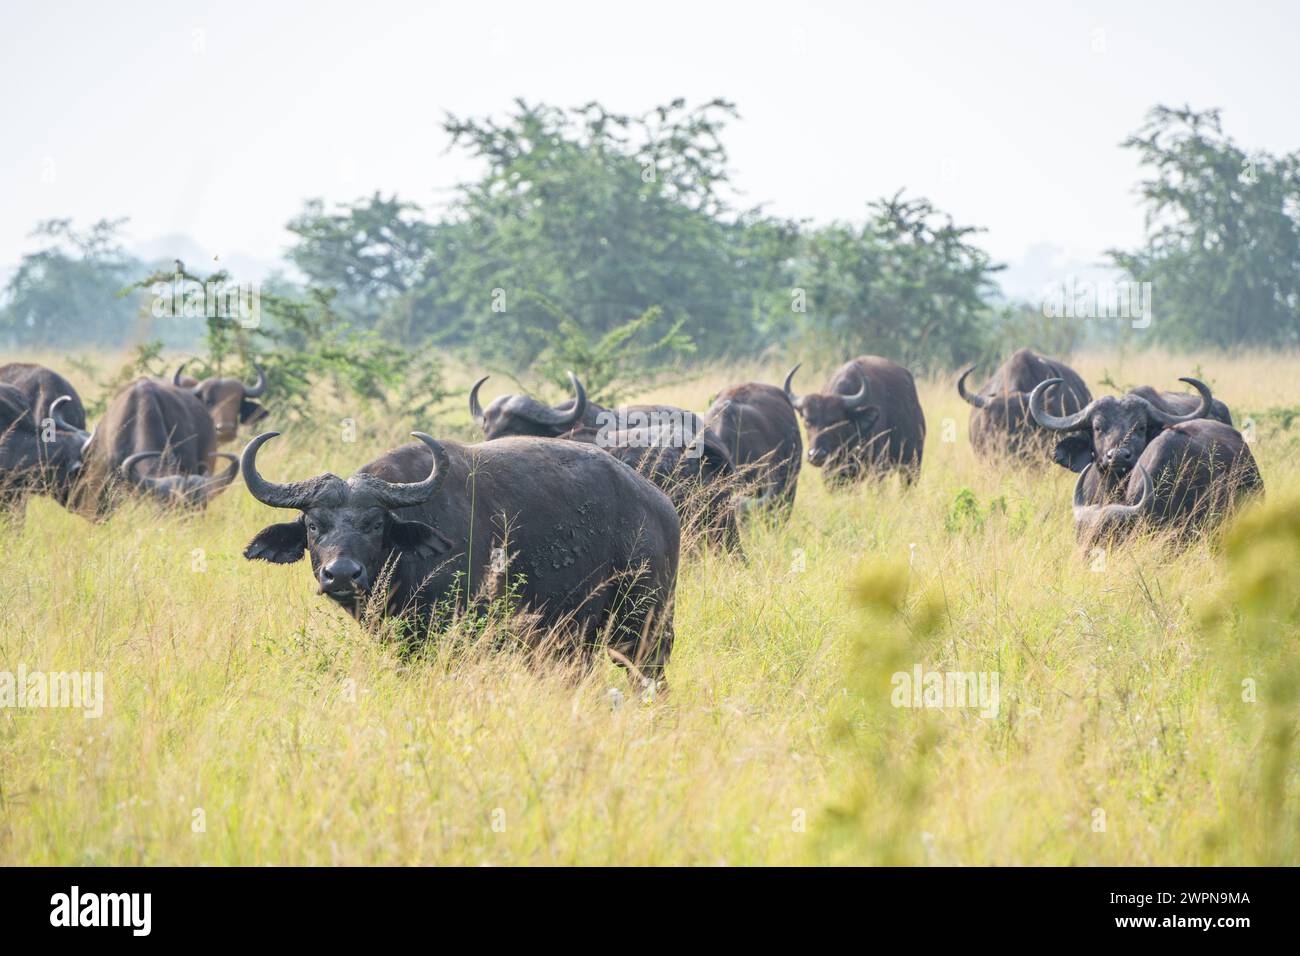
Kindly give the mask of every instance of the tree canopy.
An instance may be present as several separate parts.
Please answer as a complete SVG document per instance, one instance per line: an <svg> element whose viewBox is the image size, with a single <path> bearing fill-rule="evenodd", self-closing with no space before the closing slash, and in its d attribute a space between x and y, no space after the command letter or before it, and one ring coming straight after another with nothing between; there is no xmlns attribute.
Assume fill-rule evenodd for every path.
<svg viewBox="0 0 1300 956"><path fill-rule="evenodd" d="M1146 242L1137 251L1110 251L1113 261L1135 281L1150 282L1154 309L1150 335L1155 342L1178 347L1300 346L1300 152L1277 156L1262 152L1248 154L1223 133L1219 111L1159 106L1151 110L1143 127L1122 145L1137 152L1151 176L1138 184L1146 215Z"/></svg>
<svg viewBox="0 0 1300 956"><path fill-rule="evenodd" d="M69 218L41 222L31 235L44 243L44 248L25 256L5 287L5 305L0 311L0 329L11 347L37 347L54 343L102 346L119 346L130 339L131 327L139 311L139 301L117 294L143 270L143 263L124 252L117 235L125 220L99 220L85 230L76 229Z"/></svg>
<svg viewBox="0 0 1300 956"><path fill-rule="evenodd" d="M290 256L313 281L341 290L344 308L355 297L369 304L357 317L403 339L469 346L491 360L519 368L544 355L565 354L556 338L580 334L595 342L634 325L651 340L679 348L687 338L699 358L754 354L773 344L893 349L899 357L952 362L979 348L993 314L984 302L995 266L970 240L978 229L956 225L925 200L895 195L871 205L861 227L839 222L820 230L737 205L722 134L738 113L731 103L717 99L693 108L680 99L637 116L610 112L595 102L569 110L520 100L504 119L445 118L453 149L464 149L484 163L483 177L462 185L443 217L417 230L408 204L377 197L327 214L316 200L290 226L301 239Z"/></svg>

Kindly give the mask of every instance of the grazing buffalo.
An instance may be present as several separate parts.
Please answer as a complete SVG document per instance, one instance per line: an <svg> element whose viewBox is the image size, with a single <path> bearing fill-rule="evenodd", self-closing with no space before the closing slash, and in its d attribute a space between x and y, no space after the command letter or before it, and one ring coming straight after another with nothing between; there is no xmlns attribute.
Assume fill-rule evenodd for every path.
<svg viewBox="0 0 1300 956"><path fill-rule="evenodd" d="M1200 419L1171 425L1146 444L1129 476L1121 503L1111 502L1093 462L1085 466L1074 488L1074 513L1077 537L1086 547L1106 538L1125 536L1141 523L1186 535L1211 528L1229 515L1246 496L1263 492L1263 481L1247 444L1234 428L1216 420Z"/></svg>
<svg viewBox="0 0 1300 956"><path fill-rule="evenodd" d="M1037 385L1049 379L1059 379L1063 386L1054 390L1046 402L1048 411L1057 416L1073 414L1093 400L1090 392L1078 374L1064 363L1040 355L1027 348L1018 349L975 393L968 392L965 382L975 366L968 366L957 380L958 393L972 408L969 421L969 434L974 451L978 456L988 459L1010 458L1030 463L1039 463L1052 434L1038 426L1028 411L1029 395Z"/></svg>
<svg viewBox="0 0 1300 956"><path fill-rule="evenodd" d="M1158 392L1150 386L1140 386L1129 391L1128 396L1140 398L1155 407L1173 415L1183 415L1200 408L1200 396L1182 392ZM1201 417L1221 422L1230 426L1234 425L1230 411L1224 402L1214 397Z"/></svg>
<svg viewBox="0 0 1300 956"><path fill-rule="evenodd" d="M60 404L60 414L64 427L80 432L85 432L87 421L84 406L76 390L64 376L44 366L30 363L9 363L0 367L0 382L15 386L25 397L34 425L39 428L50 415L50 409L58 400L66 396L67 400Z"/></svg>
<svg viewBox="0 0 1300 956"><path fill-rule="evenodd" d="M1031 394L1029 404L1032 417L1046 430L1066 433L1055 446L1053 460L1074 472L1082 472L1091 462L1096 464L1094 472L1113 496L1143 453L1144 448L1166 429L1175 425L1204 418L1215 409L1215 401L1208 387L1196 379L1180 378L1200 392L1200 399L1189 409L1190 401L1182 405L1183 412L1171 412L1172 399L1147 388L1145 396L1136 390L1118 398L1104 396L1093 400L1076 412L1060 417L1045 408L1046 394L1062 381L1057 378L1038 383Z"/></svg>
<svg viewBox="0 0 1300 956"><path fill-rule="evenodd" d="M141 378L128 385L113 398L84 451L82 475L75 496L81 510L99 516L113 510L122 489L144 490L164 500L177 501L172 491L181 486L194 486L194 494L183 496L189 503L202 503L229 483L224 475L214 479L209 470L215 458L217 442L213 420L207 408L192 390L153 379ZM124 481L123 465L130 464Z"/></svg>
<svg viewBox="0 0 1300 956"><path fill-rule="evenodd" d="M600 429L583 426L566 432L561 438L596 445L647 478L668 496L678 513L684 540L699 538L709 545L743 555L737 524L737 508L747 507L750 501L736 497L739 489L734 463L715 435L708 430L700 431L689 444L683 445L675 429L647 426L618 429Z"/></svg>
<svg viewBox="0 0 1300 956"><path fill-rule="evenodd" d="M45 414L35 417L28 394L13 384L0 383L0 504L6 509L20 509L29 494L46 494L66 505L81 467L82 457L88 434L62 418L62 409L71 399L65 396L53 401Z"/></svg>
<svg viewBox="0 0 1300 956"><path fill-rule="evenodd" d="M184 374L185 362L173 374L172 385L191 391L208 410L212 418L217 442L222 445L235 439L239 425L256 423L267 417L266 409L254 400L265 393L267 386L266 375L262 368L254 362L258 380L253 387L246 386L238 378L212 377L198 381Z"/></svg>
<svg viewBox="0 0 1300 956"><path fill-rule="evenodd" d="M119 468L120 475L129 483L155 499L160 505L186 507L201 507L236 479L239 469L239 457L229 452L216 452L213 457L223 459L230 463L223 473L214 476L207 473L207 466L202 464L200 474L142 474L136 471L137 464L143 461L153 461L162 457L162 452L156 450L135 453L128 457Z"/></svg>
<svg viewBox="0 0 1300 956"><path fill-rule="evenodd" d="M571 372L567 373L576 396L554 409L529 396L508 395L498 397L484 411L477 393L487 376L474 383L469 398L471 414L489 441L508 436L552 437L598 445L647 477L671 498L686 531L701 530L706 544L740 551L733 498L736 483L734 461L696 413L670 406L638 405L609 409L589 401L581 381Z"/></svg>
<svg viewBox="0 0 1300 956"><path fill-rule="evenodd" d="M862 356L845 363L832 377L822 392L798 397L790 386L798 365L787 374L784 389L791 403L803 419L808 431L808 461L815 467L825 468L828 479L835 485L843 485L870 475L896 471L910 483L920 472L926 425L911 373L892 361L876 356Z"/></svg>
<svg viewBox="0 0 1300 956"><path fill-rule="evenodd" d="M729 387L719 394L703 417L707 427L729 454L742 481L757 488L763 501L774 506L783 517L787 517L793 507L803 451L797 415L785 390L768 384L752 382Z"/></svg>
<svg viewBox="0 0 1300 956"><path fill-rule="evenodd" d="M301 511L298 519L264 528L246 547L244 557L278 563L296 563L307 551L320 591L358 617L374 612L407 618L421 638L442 621L444 610L481 607L495 597L514 596L547 627L570 639L569 646L588 654L600 648L648 682L659 681L673 641L673 603L678 562L679 523L671 502L654 485L603 451L582 443L519 437L466 445L414 433L419 440L386 453L345 480L330 474L282 485L263 479L257 468L257 453L274 432L256 436L245 449L241 460L245 483L253 497L270 506Z"/></svg>
<svg viewBox="0 0 1300 956"><path fill-rule="evenodd" d="M576 427L678 427L685 443L691 441L704 426L702 421L694 412L663 405L633 405L611 410L588 400L585 389L572 371L568 375L576 396L554 408L526 395L502 395L493 400L485 410L481 405L478 395L480 387L490 376L484 376L474 384L469 394L470 413L488 440L509 436L557 437Z"/></svg>

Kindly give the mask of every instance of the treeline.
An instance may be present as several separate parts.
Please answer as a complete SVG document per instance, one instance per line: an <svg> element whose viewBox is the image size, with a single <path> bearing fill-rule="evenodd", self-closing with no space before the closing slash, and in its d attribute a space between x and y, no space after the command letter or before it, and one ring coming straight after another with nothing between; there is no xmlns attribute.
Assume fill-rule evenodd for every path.
<svg viewBox="0 0 1300 956"><path fill-rule="evenodd" d="M1223 134L1218 113L1158 107L1124 147L1137 151L1151 176L1138 187L1149 218L1146 242L1140 250L1111 250L1110 259L1135 283L1151 282L1155 319L1148 328L1044 314L1042 303L1007 303L997 294L997 266L978 245L979 228L956 223L924 199L898 193L867 203L860 218L818 227L737 205L723 135L735 107L721 99L692 108L679 99L639 117L612 113L595 103L571 110L519 102L504 120L446 118L452 148L466 150L484 163L481 179L461 185L445 208L430 212L394 195L331 206L314 199L287 226L296 239L287 256L307 285L273 282L277 314L293 307L327 313L332 336L363 333L393 345L435 345L476 355L502 367L555 366L575 355L609 363L616 348L659 360L671 354L705 359L751 356L775 347L816 358L872 351L924 368L947 368L1021 344L1064 353L1086 334L1175 347L1300 345L1300 155L1246 154ZM99 222L83 233L60 220L39 227L47 248L26 257L7 285L0 315L0 341L25 347L120 346L158 335L163 323L149 322L147 289L118 293L159 266L127 257L116 239L119 222ZM190 323L191 335L205 335L203 323Z"/></svg>
<svg viewBox="0 0 1300 956"><path fill-rule="evenodd" d="M951 364L983 349L1002 316L992 304L994 266L974 241L977 229L957 225L925 201L898 195L869 204L866 221L817 229L736 204L722 132L736 109L722 100L691 108L677 101L640 116L614 114L595 103L569 110L520 102L504 121L448 118L443 125L454 145L484 162L482 179L462 185L443 216L430 219L414 206L378 195L330 210L314 201L288 227L299 239L288 257L312 282L340 289L339 305L363 325L410 342L432 341L470 349L506 366L525 367L561 349L574 332L599 340L654 309L653 321L637 323L643 339L703 359L752 355L774 345L836 354L869 346L917 363Z"/></svg>

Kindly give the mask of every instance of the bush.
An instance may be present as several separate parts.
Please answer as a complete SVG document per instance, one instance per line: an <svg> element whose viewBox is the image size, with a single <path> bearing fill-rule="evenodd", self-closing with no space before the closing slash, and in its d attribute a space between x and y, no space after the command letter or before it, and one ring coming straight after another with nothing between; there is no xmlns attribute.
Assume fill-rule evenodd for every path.
<svg viewBox="0 0 1300 956"><path fill-rule="evenodd" d="M197 377L220 374L251 376L254 362L264 367L272 384L264 401L270 409L292 421L316 422L361 403L374 405L380 412L422 419L449 394L443 386L441 361L435 356L386 340L375 332L354 330L334 309L334 291L310 288L300 297L279 293L260 292L260 316L256 323L217 309L205 317L206 332L187 369ZM152 289L158 284L179 281L196 294L231 280L221 271L202 278L187 271L180 262L176 273L158 272L134 284L133 288ZM158 374L156 345L139 350L134 366L147 374Z"/></svg>

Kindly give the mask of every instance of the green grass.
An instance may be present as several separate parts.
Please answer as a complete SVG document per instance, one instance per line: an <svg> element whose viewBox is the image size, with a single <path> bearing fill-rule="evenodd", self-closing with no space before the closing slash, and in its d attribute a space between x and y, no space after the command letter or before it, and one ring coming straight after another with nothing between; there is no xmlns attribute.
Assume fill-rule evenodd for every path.
<svg viewBox="0 0 1300 956"><path fill-rule="evenodd" d="M1286 764L1269 799L1256 792L1262 730L1240 699L1240 681L1287 667L1297 642L1293 633L1265 660L1201 621L1204 608L1224 603L1225 555L1209 541L1178 551L1151 539L1109 552L1102 572L1074 544L1070 524L1071 475L1053 466L1030 472L977 463L965 439L967 410L946 380L920 383L930 432L921 482L908 491L891 482L840 495L826 491L816 470L805 469L790 524L745 530L749 564L703 552L681 566L670 695L642 705L613 665L583 675L516 653L446 646L408 660L315 595L307 565L252 564L239 556L250 536L279 517L234 486L201 515L167 514L140 504L94 526L45 499L31 502L25 523L5 529L0 669L104 671L106 702L100 720L61 709L0 710L0 864L790 864L823 862L997 864L1174 864L1297 861L1297 777ZM1294 356L1200 359L1235 414L1259 421L1254 446L1272 501L1300 501L1300 431L1267 412L1300 403ZM999 672L1000 714L893 709L889 674L920 664L930 669ZM351 470L427 423L399 422L344 445L336 433L286 434L258 462L269 477ZM1189 362L1159 356L1087 358L1076 364L1092 384L1103 370L1170 388ZM779 383L777 368L723 369L646 397L700 407L721 385L755 376ZM906 583L901 615L864 606L863 593L894 572ZM956 421L956 442L942 442L944 418Z"/></svg>

